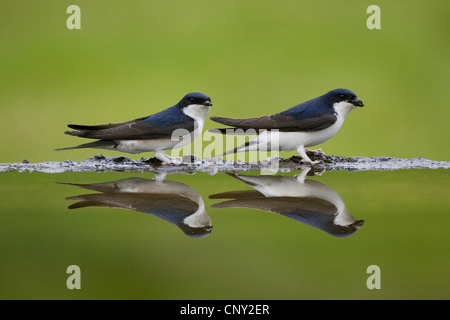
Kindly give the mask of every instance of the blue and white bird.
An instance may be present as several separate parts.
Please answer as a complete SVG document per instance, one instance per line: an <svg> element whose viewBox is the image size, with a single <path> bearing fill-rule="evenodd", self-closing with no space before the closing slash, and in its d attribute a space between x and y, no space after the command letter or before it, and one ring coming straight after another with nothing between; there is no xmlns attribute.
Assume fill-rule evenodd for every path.
<svg viewBox="0 0 450 320"><path fill-rule="evenodd" d="M169 157L164 151L182 147L188 144L200 135L203 131L204 123L212 105L211 98L202 93L194 92L186 95L175 105L158 113L152 115L121 123L112 123L104 125L81 125L69 124L68 127L78 131L65 131L66 134L84 138L95 139L99 139L97 141L83 144L73 147L57 149L62 150L85 148L92 148L112 150L134 154L145 152L155 152L155 157L164 163L176 163L180 160Z"/></svg>
<svg viewBox="0 0 450 320"><path fill-rule="evenodd" d="M273 150L284 151L297 151L305 163L316 163L319 161L312 161L305 152L310 150L304 148L323 143L333 137L340 129L349 112L355 108L364 106L363 102L352 91L345 89L335 89L323 95L295 106L282 112L276 113L271 115L253 118L239 119L220 117L210 117L214 121L234 128L225 128L211 129L208 131L225 134L243 134L242 132L249 134L259 131L258 136L244 144L239 146L224 153L223 155L239 152L252 151L269 151ZM241 129L239 133L235 133L235 129Z"/></svg>

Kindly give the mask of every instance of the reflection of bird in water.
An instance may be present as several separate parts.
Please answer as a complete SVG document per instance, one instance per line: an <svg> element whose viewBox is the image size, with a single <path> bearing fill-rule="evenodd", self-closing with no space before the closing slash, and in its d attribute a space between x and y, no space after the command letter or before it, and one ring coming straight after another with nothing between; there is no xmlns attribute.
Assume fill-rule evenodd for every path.
<svg viewBox="0 0 450 320"><path fill-rule="evenodd" d="M305 180L309 167L300 174L295 177L273 176L251 176L227 173L228 175L241 181L257 190L239 191L226 192L212 195L208 198L215 199L231 199L231 200L213 205L214 208L239 208L237 207L256 209L280 214L307 225L317 228L337 237L345 237L354 233L363 225L364 221L355 219L348 211L342 199L334 190L322 183L312 180Z"/></svg>
<svg viewBox="0 0 450 320"><path fill-rule="evenodd" d="M202 197L194 190L188 186L182 183L173 181L162 181L159 179L152 180L135 177L121 180L101 183L83 184L64 183L100 192L95 194L88 194L65 198L68 200L73 200L80 201L69 206L69 209L74 209L86 207L99 207L122 208L151 214L176 225L188 236L198 238L206 236L210 234L212 228L210 219L206 211Z"/></svg>

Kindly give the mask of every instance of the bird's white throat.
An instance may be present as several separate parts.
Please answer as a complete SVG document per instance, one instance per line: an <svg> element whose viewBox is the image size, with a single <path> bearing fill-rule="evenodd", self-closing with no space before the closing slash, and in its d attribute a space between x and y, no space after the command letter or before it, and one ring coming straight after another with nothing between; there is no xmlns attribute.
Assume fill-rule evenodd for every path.
<svg viewBox="0 0 450 320"><path fill-rule="evenodd" d="M349 102L343 101L342 102L336 103L333 104L333 107L339 117L341 117L345 119L349 112L356 108L356 106Z"/></svg>
<svg viewBox="0 0 450 320"><path fill-rule="evenodd" d="M195 123L195 127L194 131L191 135L190 137L190 141L192 141L201 135L201 134L203 130L205 120L208 115L209 111L211 107L209 106L201 105L197 104L193 104L184 108L183 111L186 115L194 119ZM188 141L187 138L186 141Z"/></svg>
<svg viewBox="0 0 450 320"><path fill-rule="evenodd" d="M183 113L192 118L197 122L202 123L203 123L208 115L209 112L211 107L209 106L202 105L196 104L191 104L193 105L189 105L183 109Z"/></svg>

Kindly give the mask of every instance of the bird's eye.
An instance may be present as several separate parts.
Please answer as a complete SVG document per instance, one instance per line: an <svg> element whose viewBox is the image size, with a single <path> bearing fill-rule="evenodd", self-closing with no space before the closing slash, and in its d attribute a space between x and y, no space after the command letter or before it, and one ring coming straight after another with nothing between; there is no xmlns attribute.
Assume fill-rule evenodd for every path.
<svg viewBox="0 0 450 320"><path fill-rule="evenodd" d="M196 100L194 98L190 98L190 102L194 102Z"/></svg>
<svg viewBox="0 0 450 320"><path fill-rule="evenodd" d="M339 95L340 99L344 99L345 97L345 95L343 94L341 94Z"/></svg>

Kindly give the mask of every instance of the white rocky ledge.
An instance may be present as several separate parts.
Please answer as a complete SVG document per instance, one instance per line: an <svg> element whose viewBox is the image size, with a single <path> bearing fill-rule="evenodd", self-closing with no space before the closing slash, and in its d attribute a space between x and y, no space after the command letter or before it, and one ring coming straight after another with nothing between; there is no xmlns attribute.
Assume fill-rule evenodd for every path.
<svg viewBox="0 0 450 320"><path fill-rule="evenodd" d="M338 170L358 171L377 170L422 169L427 168L431 169L450 168L450 161L436 161L423 158L365 157L345 157L329 155L320 155L313 153L307 155L313 160L318 160L318 164L310 165L302 162L300 157L283 158L273 157L262 161L246 163L242 161L225 160L218 158L201 159L194 156L184 156L180 165L171 164L165 165L155 158L135 160L122 156L108 157L97 155L81 161L68 160L61 162L53 162L53 161L32 163L27 160L16 163L0 163L0 172L14 171L19 172L38 172L51 173L74 172L101 172L105 171L120 172L150 172L185 173L206 172L210 174L229 171L255 171L288 172L303 169L307 166L311 167L313 172L318 172Z"/></svg>

